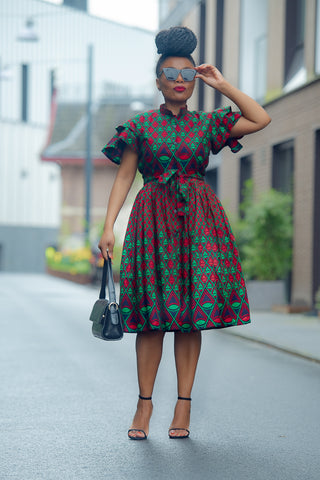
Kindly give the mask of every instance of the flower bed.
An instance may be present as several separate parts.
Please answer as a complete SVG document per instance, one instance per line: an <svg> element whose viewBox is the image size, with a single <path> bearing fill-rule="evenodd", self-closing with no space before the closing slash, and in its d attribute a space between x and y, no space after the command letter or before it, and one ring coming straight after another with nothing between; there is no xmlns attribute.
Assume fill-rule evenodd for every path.
<svg viewBox="0 0 320 480"><path fill-rule="evenodd" d="M72 250L59 251L52 247L47 247L46 252L47 270L49 274L79 283L85 284L92 282L93 269L93 265L95 261L95 257L92 253L90 248L85 247Z"/></svg>
<svg viewBox="0 0 320 480"><path fill-rule="evenodd" d="M47 272L51 275L62 278L82 284L93 283L101 283L103 265L104 261L100 251L93 252L89 247L83 247L75 249L66 249L58 250L53 247L48 247L46 250L46 256ZM119 277L122 247L117 245L114 250L115 257L113 261L113 274L115 282L119 282Z"/></svg>

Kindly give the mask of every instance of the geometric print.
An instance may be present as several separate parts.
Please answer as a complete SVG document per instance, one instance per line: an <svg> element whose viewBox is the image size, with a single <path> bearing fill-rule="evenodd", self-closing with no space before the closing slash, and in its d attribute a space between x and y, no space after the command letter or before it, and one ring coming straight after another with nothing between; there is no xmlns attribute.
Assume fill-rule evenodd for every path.
<svg viewBox="0 0 320 480"><path fill-rule="evenodd" d="M212 112L191 112L183 108L176 117L162 105L159 109L140 114L117 128L117 133L102 150L109 159L119 164L124 147L129 144L138 154L138 168L144 178L144 186L137 194L129 219L124 242L120 273L120 305L123 315L125 332L140 332L153 330L189 332L245 324L250 322L249 304L237 247L225 211L211 187L203 179L210 151L216 153L227 145L235 152L242 148L236 139L231 139L229 132L241 115L233 112L229 107Z"/></svg>

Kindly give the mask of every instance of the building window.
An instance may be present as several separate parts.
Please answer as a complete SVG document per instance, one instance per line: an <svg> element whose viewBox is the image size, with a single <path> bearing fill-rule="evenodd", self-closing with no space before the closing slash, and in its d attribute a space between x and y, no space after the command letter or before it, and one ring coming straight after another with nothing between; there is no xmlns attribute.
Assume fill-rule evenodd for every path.
<svg viewBox="0 0 320 480"><path fill-rule="evenodd" d="M315 72L320 75L320 0L317 0L316 15L316 38L315 57Z"/></svg>
<svg viewBox="0 0 320 480"><path fill-rule="evenodd" d="M50 70L50 103L51 101L51 100L55 90L55 70Z"/></svg>
<svg viewBox="0 0 320 480"><path fill-rule="evenodd" d="M219 196L219 167L215 167L211 169L206 171L206 173L205 177L206 181L211 187L217 196Z"/></svg>
<svg viewBox="0 0 320 480"><path fill-rule="evenodd" d="M174 9L176 7L176 3L178 2L173 2L170 0L159 0L159 21L161 26L161 22L165 21L170 14Z"/></svg>
<svg viewBox="0 0 320 480"><path fill-rule="evenodd" d="M22 79L21 86L22 84L21 99L21 119L24 123L28 121L28 105L29 97L28 99L29 87L29 66L23 63L22 68Z"/></svg>
<svg viewBox="0 0 320 480"><path fill-rule="evenodd" d="M247 180L251 179L252 177L252 155L248 155L241 158L240 159L240 165L239 186L239 205L241 205L245 198L245 188ZM239 212L239 216L243 217L243 213L240 208Z"/></svg>
<svg viewBox="0 0 320 480"><path fill-rule="evenodd" d="M224 0L217 0L216 7L216 39L215 60L215 64L219 71L223 71L223 36L224 14ZM221 93L215 88L215 109L221 106L222 97Z"/></svg>
<svg viewBox="0 0 320 480"><path fill-rule="evenodd" d="M258 101L262 103L265 97L267 88L267 44L268 12L268 0L241 0L240 35L239 81L240 89Z"/></svg>
<svg viewBox="0 0 320 480"><path fill-rule="evenodd" d="M56 90L56 81L55 70L50 70L49 75L49 108L51 112L53 107L53 102L57 101L56 100L55 98Z"/></svg>
<svg viewBox="0 0 320 480"><path fill-rule="evenodd" d="M294 144L293 140L291 140L274 146L273 151L272 176L272 187L277 190L284 193L289 193L293 191L293 183L294 161Z"/></svg>
<svg viewBox="0 0 320 480"><path fill-rule="evenodd" d="M284 193L293 193L294 171L294 141L291 140L274 146L273 149L272 172L272 187L277 190ZM288 302L291 303L292 285L292 271L290 271L285 279L286 287L286 294Z"/></svg>
<svg viewBox="0 0 320 480"><path fill-rule="evenodd" d="M82 10L87 11L87 0L63 0L63 4L66 6L68 6Z"/></svg>
<svg viewBox="0 0 320 480"><path fill-rule="evenodd" d="M265 97L267 86L266 88L267 68L267 64L266 60L267 56L267 37L265 33L261 35L256 37L254 41L254 61L256 68L254 74L254 97L258 102L263 103Z"/></svg>
<svg viewBox="0 0 320 480"><path fill-rule="evenodd" d="M320 191L319 187L320 183L320 130L317 130L315 137L316 144L315 155L314 180L314 202L313 239L313 299L318 288L320 288Z"/></svg>
<svg viewBox="0 0 320 480"><path fill-rule="evenodd" d="M286 20L285 43L285 60L284 64L285 68L285 76L284 80L285 86L284 90L289 91L303 84L306 80L306 71L304 63L304 59L305 11L305 0L286 0Z"/></svg>

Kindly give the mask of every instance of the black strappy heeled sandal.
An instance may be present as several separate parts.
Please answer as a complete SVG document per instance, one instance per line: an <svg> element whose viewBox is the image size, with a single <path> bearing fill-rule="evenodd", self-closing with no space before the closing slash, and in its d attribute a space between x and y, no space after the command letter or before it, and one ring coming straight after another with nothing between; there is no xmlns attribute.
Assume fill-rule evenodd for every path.
<svg viewBox="0 0 320 480"><path fill-rule="evenodd" d="M143 429L140 429L132 428L128 430L128 435L129 439L134 440L145 440L147 439L147 435ZM131 436L130 433L132 432L140 432L144 435L142 436ZM139 394L139 399L144 400L152 400L152 397L144 397Z"/></svg>
<svg viewBox="0 0 320 480"><path fill-rule="evenodd" d="M190 434L190 430L187 428L175 427L171 427L168 432L169 438L174 439L183 439L188 438ZM188 433L185 435L179 435L179 436L170 434L173 431L185 431ZM182 400L191 401L191 398L178 396L178 400Z"/></svg>

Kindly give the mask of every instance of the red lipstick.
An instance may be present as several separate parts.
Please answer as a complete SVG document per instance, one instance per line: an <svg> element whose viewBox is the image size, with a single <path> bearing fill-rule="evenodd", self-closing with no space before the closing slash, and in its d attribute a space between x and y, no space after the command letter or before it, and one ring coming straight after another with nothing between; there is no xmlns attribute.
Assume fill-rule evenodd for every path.
<svg viewBox="0 0 320 480"><path fill-rule="evenodd" d="M186 88L182 86L177 86L173 89L178 92L182 92L186 90Z"/></svg>

